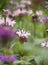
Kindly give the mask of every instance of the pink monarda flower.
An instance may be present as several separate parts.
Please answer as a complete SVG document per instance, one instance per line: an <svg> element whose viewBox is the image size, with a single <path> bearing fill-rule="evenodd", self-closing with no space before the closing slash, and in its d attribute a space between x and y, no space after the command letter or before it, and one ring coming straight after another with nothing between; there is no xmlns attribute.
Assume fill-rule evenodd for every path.
<svg viewBox="0 0 48 65"><path fill-rule="evenodd" d="M20 2L28 5L31 5L31 1L29 0L23 0Z"/></svg>
<svg viewBox="0 0 48 65"><path fill-rule="evenodd" d="M12 15L11 14L10 10L6 9L8 10L3 9L3 14L6 16Z"/></svg>
<svg viewBox="0 0 48 65"><path fill-rule="evenodd" d="M25 4L20 4L20 8L25 8Z"/></svg>
<svg viewBox="0 0 48 65"><path fill-rule="evenodd" d="M22 10L18 9L14 11L12 15L13 17L16 16L16 17L19 16L19 15L21 11Z"/></svg>
<svg viewBox="0 0 48 65"><path fill-rule="evenodd" d="M48 41L43 41L45 42L41 43L41 47L48 47Z"/></svg>
<svg viewBox="0 0 48 65"><path fill-rule="evenodd" d="M20 30L15 33L18 35L19 39L19 41L24 42L26 42L29 37L31 34L22 30L20 32Z"/></svg>
<svg viewBox="0 0 48 65"><path fill-rule="evenodd" d="M7 24L12 27L13 27L16 22L14 21L16 20L12 20L8 17L6 17L6 24ZM5 23L5 19L3 17L1 18L0 16L0 25Z"/></svg>
<svg viewBox="0 0 48 65"><path fill-rule="evenodd" d="M45 47L46 46L46 42L42 42L44 43L41 43L41 47Z"/></svg>
<svg viewBox="0 0 48 65"><path fill-rule="evenodd" d="M27 12L26 9L21 9L23 10L18 9L14 11L12 15L13 16L18 17L16 16L21 16L26 15Z"/></svg>
<svg viewBox="0 0 48 65"><path fill-rule="evenodd" d="M28 10L27 13L29 15L33 14L33 11L32 10Z"/></svg>
<svg viewBox="0 0 48 65"><path fill-rule="evenodd" d="M13 27L16 23L15 20L12 20L8 17L6 17L6 22L9 26Z"/></svg>
<svg viewBox="0 0 48 65"><path fill-rule="evenodd" d="M19 3L21 4L17 4L16 7L17 8L25 8L27 6L25 4Z"/></svg>
<svg viewBox="0 0 48 65"><path fill-rule="evenodd" d="M27 12L26 9L22 9L24 10L21 10L20 15L26 15Z"/></svg>

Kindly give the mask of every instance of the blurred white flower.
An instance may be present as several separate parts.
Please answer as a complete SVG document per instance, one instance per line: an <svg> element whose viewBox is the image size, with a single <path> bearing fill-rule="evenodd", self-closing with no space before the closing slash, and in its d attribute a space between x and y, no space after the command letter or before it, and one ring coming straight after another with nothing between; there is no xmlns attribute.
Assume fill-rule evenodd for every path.
<svg viewBox="0 0 48 65"><path fill-rule="evenodd" d="M13 16L19 16L19 15L21 11L22 10L18 9L14 11L12 15Z"/></svg>
<svg viewBox="0 0 48 65"><path fill-rule="evenodd" d="M3 24L4 22L4 18L3 17L1 18L0 16L0 24Z"/></svg>
<svg viewBox="0 0 48 65"><path fill-rule="evenodd" d="M22 0L21 3L31 5L31 1L29 0Z"/></svg>
<svg viewBox="0 0 48 65"><path fill-rule="evenodd" d="M41 47L48 47L48 41L43 41L45 42L41 43Z"/></svg>
<svg viewBox="0 0 48 65"><path fill-rule="evenodd" d="M17 16L26 14L27 10L26 12L26 9L21 9L23 10L18 9L17 10L13 12L12 16Z"/></svg>
<svg viewBox="0 0 48 65"><path fill-rule="evenodd" d="M21 10L20 14L26 14L27 13L26 9L22 9L24 10Z"/></svg>
<svg viewBox="0 0 48 65"><path fill-rule="evenodd" d="M6 19L6 23L7 23L11 26L13 27L16 22L14 21L16 20L11 20L8 16Z"/></svg>
<svg viewBox="0 0 48 65"><path fill-rule="evenodd" d="M47 41L46 47L48 47L48 43Z"/></svg>
<svg viewBox="0 0 48 65"><path fill-rule="evenodd" d="M12 20L8 17L6 17L6 24L7 24L13 27L16 22L14 21L16 20ZM5 23L5 19L2 17L0 17L0 25Z"/></svg>
<svg viewBox="0 0 48 65"><path fill-rule="evenodd" d="M28 15L33 14L33 11L32 10L28 10L27 13Z"/></svg>
<svg viewBox="0 0 48 65"><path fill-rule="evenodd" d="M42 44L41 42L41 47L45 47L46 43L47 42L43 42Z"/></svg>
<svg viewBox="0 0 48 65"><path fill-rule="evenodd" d="M21 30L18 31L15 33L19 35L19 38L21 36L25 36L27 38L29 38L27 37L31 35L31 34L27 32L26 32L23 30L19 31Z"/></svg>
<svg viewBox="0 0 48 65"><path fill-rule="evenodd" d="M31 1L26 1L26 4L31 5Z"/></svg>
<svg viewBox="0 0 48 65"><path fill-rule="evenodd" d="M23 8L25 7L25 4L20 4L20 7Z"/></svg>
<svg viewBox="0 0 48 65"><path fill-rule="evenodd" d="M39 11L36 11L36 15L40 16L44 14L43 13L40 9Z"/></svg>
<svg viewBox="0 0 48 65"><path fill-rule="evenodd" d="M20 30L15 32L17 33L15 34L19 35L20 38L21 34L21 31Z"/></svg>
<svg viewBox="0 0 48 65"><path fill-rule="evenodd" d="M26 7L25 4L24 4L20 3L22 4L17 4L16 7L19 8L25 8Z"/></svg>

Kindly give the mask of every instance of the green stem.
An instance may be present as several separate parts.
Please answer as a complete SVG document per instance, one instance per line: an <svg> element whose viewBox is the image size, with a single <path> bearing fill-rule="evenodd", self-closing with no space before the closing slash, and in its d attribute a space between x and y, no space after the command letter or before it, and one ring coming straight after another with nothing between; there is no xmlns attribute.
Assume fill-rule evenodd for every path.
<svg viewBox="0 0 48 65"><path fill-rule="evenodd" d="M34 37L36 37L36 23L34 21Z"/></svg>
<svg viewBox="0 0 48 65"><path fill-rule="evenodd" d="M22 46L20 42L16 43L18 44L18 48L21 55L23 55L23 51Z"/></svg>

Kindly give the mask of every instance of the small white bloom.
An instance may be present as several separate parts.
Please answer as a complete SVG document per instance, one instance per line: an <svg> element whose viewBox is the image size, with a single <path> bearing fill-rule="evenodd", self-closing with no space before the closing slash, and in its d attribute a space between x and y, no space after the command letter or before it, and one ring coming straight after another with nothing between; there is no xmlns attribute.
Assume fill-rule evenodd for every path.
<svg viewBox="0 0 48 65"><path fill-rule="evenodd" d="M27 32L26 31L25 36L27 38L29 38L27 37L31 35L31 34Z"/></svg>
<svg viewBox="0 0 48 65"><path fill-rule="evenodd" d="M47 40L46 44L47 42L46 47L48 47L48 41Z"/></svg>
<svg viewBox="0 0 48 65"><path fill-rule="evenodd" d="M31 5L31 1L29 1L25 2L29 5Z"/></svg>
<svg viewBox="0 0 48 65"><path fill-rule="evenodd" d="M47 32L48 30L48 29L46 30Z"/></svg>
<svg viewBox="0 0 48 65"><path fill-rule="evenodd" d="M19 37L23 37L28 38L31 34L22 30L20 32L20 30L16 32L17 35L18 33Z"/></svg>
<svg viewBox="0 0 48 65"><path fill-rule="evenodd" d="M28 10L27 13L29 15L33 13L33 11L32 10Z"/></svg>
<svg viewBox="0 0 48 65"><path fill-rule="evenodd" d="M44 13L40 10L38 11L36 11L36 15L40 16Z"/></svg>
<svg viewBox="0 0 48 65"><path fill-rule="evenodd" d="M18 15L22 12L20 11L22 10L18 9L14 11L12 15L13 16L20 16Z"/></svg>
<svg viewBox="0 0 48 65"><path fill-rule="evenodd" d="M44 41L42 44L41 42L41 47L45 47L46 43Z"/></svg>
<svg viewBox="0 0 48 65"><path fill-rule="evenodd" d="M20 36L19 37L21 36L21 31L20 30L15 33Z"/></svg>
<svg viewBox="0 0 48 65"><path fill-rule="evenodd" d="M22 4L17 4L17 8L24 8L25 6L25 4L20 3Z"/></svg>
<svg viewBox="0 0 48 65"><path fill-rule="evenodd" d="M48 44L46 44L46 47L48 47Z"/></svg>
<svg viewBox="0 0 48 65"><path fill-rule="evenodd" d="M25 4L20 4L20 7L23 8L25 7Z"/></svg>
<svg viewBox="0 0 48 65"><path fill-rule="evenodd" d="M21 3L25 4L27 2L24 0L22 0Z"/></svg>
<svg viewBox="0 0 48 65"><path fill-rule="evenodd" d="M26 9L22 9L24 10L21 10L20 14L26 14L27 13Z"/></svg>
<svg viewBox="0 0 48 65"><path fill-rule="evenodd" d="M4 15L9 16L11 14L10 10L6 9L8 10L3 9L4 13Z"/></svg>
<svg viewBox="0 0 48 65"><path fill-rule="evenodd" d="M4 18L1 18L0 16L0 24L3 24L4 22Z"/></svg>
<svg viewBox="0 0 48 65"><path fill-rule="evenodd" d="M31 5L31 1L23 0L21 2L21 3Z"/></svg>
<svg viewBox="0 0 48 65"><path fill-rule="evenodd" d="M6 21L9 25L13 27L16 22L15 21L15 20L12 21L11 19L7 17L6 20Z"/></svg>
<svg viewBox="0 0 48 65"><path fill-rule="evenodd" d="M40 46L44 47L48 47L48 41L46 41L40 44L42 45Z"/></svg>

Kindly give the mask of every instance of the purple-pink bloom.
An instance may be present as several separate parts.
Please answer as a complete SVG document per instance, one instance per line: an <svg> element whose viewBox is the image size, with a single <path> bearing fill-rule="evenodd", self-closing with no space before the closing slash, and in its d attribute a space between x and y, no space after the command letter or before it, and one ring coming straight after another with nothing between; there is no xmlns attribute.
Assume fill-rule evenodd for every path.
<svg viewBox="0 0 48 65"><path fill-rule="evenodd" d="M6 16L12 15L11 14L10 10L6 9L8 10L3 9L4 12L2 13Z"/></svg>
<svg viewBox="0 0 48 65"><path fill-rule="evenodd" d="M9 59L12 63L13 62L17 60L16 56L10 56Z"/></svg>
<svg viewBox="0 0 48 65"><path fill-rule="evenodd" d="M43 17L42 20L44 22L48 22L48 17L46 16L47 17Z"/></svg>
<svg viewBox="0 0 48 65"><path fill-rule="evenodd" d="M9 26L5 25L1 25L0 28L0 41L4 47L8 42L9 42L13 40L15 36L15 32L13 28Z"/></svg>
<svg viewBox="0 0 48 65"><path fill-rule="evenodd" d="M5 55L1 55L3 56L0 56L0 60L3 62L6 62L8 58L9 57Z"/></svg>
<svg viewBox="0 0 48 65"><path fill-rule="evenodd" d="M17 57L13 55L9 56L5 55L1 55L0 57L0 61L4 63L4 64L8 64L17 60Z"/></svg>

